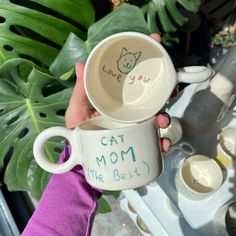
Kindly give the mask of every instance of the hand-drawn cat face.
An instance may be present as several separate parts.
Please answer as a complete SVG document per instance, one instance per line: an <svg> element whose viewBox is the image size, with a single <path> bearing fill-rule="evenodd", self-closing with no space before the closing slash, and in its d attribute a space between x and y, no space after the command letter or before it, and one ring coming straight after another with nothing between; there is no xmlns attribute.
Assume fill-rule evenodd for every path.
<svg viewBox="0 0 236 236"><path fill-rule="evenodd" d="M127 49L123 47L121 52L120 57L117 62L117 67L119 71L125 74L128 74L135 66L137 61L140 57L142 52L141 51L135 52L137 53L132 53L127 50Z"/></svg>

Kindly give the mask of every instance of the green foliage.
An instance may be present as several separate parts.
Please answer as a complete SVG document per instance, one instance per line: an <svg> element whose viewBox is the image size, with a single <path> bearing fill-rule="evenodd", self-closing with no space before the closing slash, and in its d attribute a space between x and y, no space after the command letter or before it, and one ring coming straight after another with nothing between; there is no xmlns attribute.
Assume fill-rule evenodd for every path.
<svg viewBox="0 0 236 236"><path fill-rule="evenodd" d="M101 197L98 202L98 206L97 213L107 213L112 211L112 209L105 198ZM115 198L116 200L120 195L120 191L103 191L103 197L104 195L107 196L111 196Z"/></svg>
<svg viewBox="0 0 236 236"><path fill-rule="evenodd" d="M22 59L11 59L4 63L0 69L0 150L0 165L2 168L4 159L6 155L10 156L10 160L7 166L5 177L5 182L10 190L27 190L38 200L48 180L49 174L43 171L35 162L33 157L32 148L33 143L37 135L46 128L57 125L64 126L64 118L61 112L66 109L71 92L71 89L63 86L54 78L45 73L41 72L32 62ZM62 149L62 144L50 141L46 146L45 152L51 161L56 161L58 157L58 149Z"/></svg>
<svg viewBox="0 0 236 236"><path fill-rule="evenodd" d="M107 213L112 211L112 209L106 200L102 197L98 200L98 204L97 213Z"/></svg>
<svg viewBox="0 0 236 236"><path fill-rule="evenodd" d="M235 39L233 34L229 31L221 31L214 35L214 36L212 40L212 46L221 47L229 48L230 47L234 45L235 43Z"/></svg>
<svg viewBox="0 0 236 236"><path fill-rule="evenodd" d="M146 34L150 34L150 32L144 18L141 10L137 7L132 5L126 4L122 4L117 10L112 12L106 16L89 27L88 32L88 36L86 41L84 41L75 34L71 33L68 38L62 49L55 60L50 67L50 71L56 76L66 78L64 74L72 69L76 61L81 61L85 62L89 54L94 47L103 39L113 34L125 31L134 31L141 32Z"/></svg>
<svg viewBox="0 0 236 236"><path fill-rule="evenodd" d="M87 28L94 22L94 10L89 0L61 0L59 5L56 0L46 0L16 1L12 2L8 0L0 0L0 61L2 63L8 59L17 57L26 58L48 67L54 59L63 45L70 32L72 32L85 40ZM83 26L82 30L77 26Z"/></svg>
<svg viewBox="0 0 236 236"><path fill-rule="evenodd" d="M62 0L59 5L55 0L46 0L16 1L0 0L0 66L0 109L0 119L1 123L0 144L1 151L0 156L0 168L2 168L4 159L9 159L4 180L10 190L28 190L35 199L39 199L43 190L49 179L49 174L41 169L35 162L33 157L32 148L35 137L45 128L56 125L60 125L64 126L64 115L63 113L67 106L71 93L71 88L67 88L48 73L43 72L36 67L35 63L41 67L48 68L59 52L70 32L71 32L86 40L87 28L95 21L95 13L90 0ZM46 151L50 159L56 161L58 157L58 151L62 149L62 144L54 141L49 141L46 146ZM19 58L26 58L30 60L21 59Z"/></svg>
<svg viewBox="0 0 236 236"><path fill-rule="evenodd" d="M146 17L147 21L147 23L151 32L155 32L166 35L166 33L173 32L177 31L177 25L181 26L187 22L189 18L187 18L181 14L177 5L178 3L182 7L188 10L193 12L197 12L200 6L201 2L200 0L150 0L149 2L142 7L143 12ZM157 20L159 20L164 30L160 30L156 24ZM168 36L164 41L166 43L173 41L173 39L171 39L169 35Z"/></svg>

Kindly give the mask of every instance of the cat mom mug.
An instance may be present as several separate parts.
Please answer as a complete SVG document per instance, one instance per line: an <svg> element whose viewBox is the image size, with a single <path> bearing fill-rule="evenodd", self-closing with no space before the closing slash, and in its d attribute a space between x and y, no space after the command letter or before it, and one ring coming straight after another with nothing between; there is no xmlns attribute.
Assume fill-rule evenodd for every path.
<svg viewBox="0 0 236 236"><path fill-rule="evenodd" d="M38 164L44 169L49 172L56 173L63 173L68 171L78 164L82 165L87 182L93 186L101 189L110 190L119 190L139 187L147 184L154 180L162 171L162 158L159 147L159 136L158 131L155 125L155 117L144 122L137 124L129 124L119 123L106 118L105 116L100 116L86 121L73 130L70 130L63 127L51 127L41 132L34 142L33 151L34 156ZM69 158L65 163L59 164L50 162L47 158L44 152L44 144L50 137L61 136L66 138L69 142L71 146L71 154Z"/></svg>
<svg viewBox="0 0 236 236"><path fill-rule="evenodd" d="M102 114L115 121L127 123L139 122L150 118L156 114L162 108L169 98L174 88L179 82L192 83L202 82L210 78L212 71L206 67L202 66L196 66L184 67L181 71L176 72L170 57L162 45L151 37L141 33L133 32L123 32L108 37L103 40L93 49L88 58L85 67L85 88L89 99L93 106Z"/></svg>

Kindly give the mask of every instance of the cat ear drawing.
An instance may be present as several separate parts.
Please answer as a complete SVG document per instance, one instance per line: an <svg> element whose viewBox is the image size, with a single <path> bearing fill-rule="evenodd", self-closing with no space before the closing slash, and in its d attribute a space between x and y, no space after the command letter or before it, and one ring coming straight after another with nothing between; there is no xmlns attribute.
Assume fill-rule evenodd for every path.
<svg viewBox="0 0 236 236"><path fill-rule="evenodd" d="M126 54L130 53L129 52L125 47L123 47L120 55L120 58Z"/></svg>
<svg viewBox="0 0 236 236"><path fill-rule="evenodd" d="M143 52L139 51L133 54L135 57L136 61L139 59L142 53Z"/></svg>
<svg viewBox="0 0 236 236"><path fill-rule="evenodd" d="M129 53L131 53L124 47L123 46L120 56L120 58L125 55ZM136 60L137 61L140 57L142 53L143 52L139 51L135 53L133 53L133 54Z"/></svg>

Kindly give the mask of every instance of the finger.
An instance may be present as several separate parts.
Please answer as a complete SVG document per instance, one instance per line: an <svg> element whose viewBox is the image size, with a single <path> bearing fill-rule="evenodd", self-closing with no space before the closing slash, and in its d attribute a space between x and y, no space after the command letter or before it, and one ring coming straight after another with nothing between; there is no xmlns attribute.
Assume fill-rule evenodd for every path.
<svg viewBox="0 0 236 236"><path fill-rule="evenodd" d="M162 128L162 129L167 128L170 123L170 118L168 114L164 112L160 113L157 115L155 122L156 120L156 123L157 127Z"/></svg>
<svg viewBox="0 0 236 236"><path fill-rule="evenodd" d="M152 33L150 36L154 39L159 42L161 42L161 36L160 35L156 33Z"/></svg>
<svg viewBox="0 0 236 236"><path fill-rule="evenodd" d="M78 61L75 65L75 68L77 80L75 89L76 89L78 105L81 106L88 106L88 99L85 91L84 82L84 64L79 62Z"/></svg>
<svg viewBox="0 0 236 236"><path fill-rule="evenodd" d="M166 138L162 138L160 142L161 144L161 151L164 152L168 152L171 146L171 141L170 140Z"/></svg>
<svg viewBox="0 0 236 236"><path fill-rule="evenodd" d="M66 113L65 114L65 120L66 128L71 129L75 128L78 124L77 118L76 115L78 114L73 111L75 110L67 109Z"/></svg>
<svg viewBox="0 0 236 236"><path fill-rule="evenodd" d="M172 92L170 97L173 98L174 98L178 95L179 91L179 87L177 85Z"/></svg>
<svg viewBox="0 0 236 236"><path fill-rule="evenodd" d="M82 63L76 63L75 65L75 69L77 78L70 100L69 104L67 108L65 116L66 126L68 128L72 128L76 127L76 126L87 118L89 113L88 100L87 96L85 92L84 83L84 74L83 76L84 70L84 64Z"/></svg>

